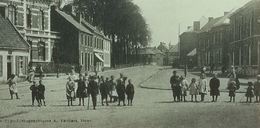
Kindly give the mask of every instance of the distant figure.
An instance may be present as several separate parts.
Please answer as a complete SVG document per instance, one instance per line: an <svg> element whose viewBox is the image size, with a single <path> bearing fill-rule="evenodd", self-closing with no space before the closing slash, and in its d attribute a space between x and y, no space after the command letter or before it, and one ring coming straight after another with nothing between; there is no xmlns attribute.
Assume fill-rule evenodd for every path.
<svg viewBox="0 0 260 128"><path fill-rule="evenodd" d="M214 74L213 78L211 79L209 84L210 88L210 94L212 97L212 102L216 102L218 98L218 97L220 94L219 88L220 86L220 81L217 77L217 74Z"/></svg>
<svg viewBox="0 0 260 128"><path fill-rule="evenodd" d="M197 86L196 79L194 78L192 78L191 83L189 87L191 98L191 102L193 102L194 101L193 98L195 97L195 102L197 102L198 88L198 84Z"/></svg>
<svg viewBox="0 0 260 128"><path fill-rule="evenodd" d="M245 95L247 98L246 102L250 102L251 104L252 100L253 96L254 98L254 92L253 83L252 82L248 82L248 87L246 93L246 95Z"/></svg>
<svg viewBox="0 0 260 128"><path fill-rule="evenodd" d="M84 76L81 74L80 73L79 80L77 80L77 83L78 87L76 93L76 95L79 99L79 106L81 106L81 103L84 107L84 99L87 95L86 89L87 89L86 83L84 79Z"/></svg>
<svg viewBox="0 0 260 128"><path fill-rule="evenodd" d="M33 85L30 86L31 93L32 97L32 106L34 106L34 104L35 98L37 102L39 107L40 107L39 94L38 96L39 91L38 86L37 86L35 81L33 81Z"/></svg>
<svg viewBox="0 0 260 128"><path fill-rule="evenodd" d="M185 98L187 95L187 91L189 86L189 82L188 81L185 77L181 76L180 80L181 82L180 81L181 91L181 101L182 101L186 102L186 98Z"/></svg>
<svg viewBox="0 0 260 128"><path fill-rule="evenodd" d="M206 67L204 65L201 69L201 74L207 73L206 72Z"/></svg>
<svg viewBox="0 0 260 128"><path fill-rule="evenodd" d="M188 70L187 65L185 65L184 74L185 77L187 77L187 72Z"/></svg>
<svg viewBox="0 0 260 128"><path fill-rule="evenodd" d="M259 102L260 98L259 100L260 96L260 75L257 75L257 80L254 84L254 90L256 98L256 102Z"/></svg>
<svg viewBox="0 0 260 128"><path fill-rule="evenodd" d="M19 99L17 85L16 78L15 80L16 76L15 74L12 74L8 80L7 79L8 82L7 83L9 86L9 90L11 98L12 100L13 98L14 93L16 95L16 99Z"/></svg>
<svg viewBox="0 0 260 128"><path fill-rule="evenodd" d="M34 81L35 73L35 71L32 66L30 67L29 67L27 80L29 81L27 82L31 82L30 83Z"/></svg>
<svg viewBox="0 0 260 128"><path fill-rule="evenodd" d="M215 65L213 64L211 64L210 69L210 73L213 74L214 72Z"/></svg>
<svg viewBox="0 0 260 128"><path fill-rule="evenodd" d="M229 91L230 102L232 102L233 99L233 102L235 102L235 98L236 88L236 82L234 81L232 81L228 83L228 88L227 88Z"/></svg>
<svg viewBox="0 0 260 128"><path fill-rule="evenodd" d="M171 76L170 81L172 91L174 100L175 102L178 95L177 92L178 94L178 89L177 85L178 87L180 83L179 76L177 76L177 72L175 71L173 71L173 76Z"/></svg>
<svg viewBox="0 0 260 128"><path fill-rule="evenodd" d="M42 80L39 80L38 92L38 96L40 104L41 105L47 106L46 105L45 100L45 87L42 83ZM43 103L44 104L42 104L42 103Z"/></svg>
<svg viewBox="0 0 260 128"><path fill-rule="evenodd" d="M73 102L72 104L73 100L74 96L75 98L75 83L72 77L69 77L68 80L69 80L66 84L66 95L68 102L68 106L71 106L69 105L73 106Z"/></svg>
<svg viewBox="0 0 260 128"><path fill-rule="evenodd" d="M199 92L199 93L201 96L201 100L203 103L204 99L204 98L208 91L208 87L207 86L208 82L207 82L205 74L201 74L201 75L198 86Z"/></svg>
<svg viewBox="0 0 260 128"><path fill-rule="evenodd" d="M100 87L101 99L101 103L103 107L104 105L103 101L105 100L107 107L109 104L108 105L108 100L107 97L108 99L109 89L107 84L108 78L107 78L105 83L104 78L105 77L101 76Z"/></svg>
<svg viewBox="0 0 260 128"><path fill-rule="evenodd" d="M94 80L96 79L95 76L91 76L90 81L88 85L88 89L87 90L88 94L90 94L92 99L93 107L94 111L96 109L96 105L98 92L98 83Z"/></svg>
<svg viewBox="0 0 260 128"><path fill-rule="evenodd" d="M133 86L132 81L130 78L128 81L128 84L126 88L126 93L128 102L128 106L131 105L132 107L132 103L134 96L135 91L134 88L134 84Z"/></svg>
<svg viewBox="0 0 260 128"><path fill-rule="evenodd" d="M42 79L44 71L43 70L42 65L39 65L38 70L39 74L39 78Z"/></svg>

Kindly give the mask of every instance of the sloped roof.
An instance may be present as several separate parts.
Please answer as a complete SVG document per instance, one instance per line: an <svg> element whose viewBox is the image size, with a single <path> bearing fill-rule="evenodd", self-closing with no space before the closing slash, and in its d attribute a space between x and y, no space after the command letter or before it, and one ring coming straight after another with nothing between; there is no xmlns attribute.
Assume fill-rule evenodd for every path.
<svg viewBox="0 0 260 128"><path fill-rule="evenodd" d="M0 15L0 48L8 49L12 49L27 50L29 49L29 45L28 44L20 34L11 23L8 19L5 18Z"/></svg>
<svg viewBox="0 0 260 128"><path fill-rule="evenodd" d="M201 28L200 32L206 32L210 30L223 16L221 17L215 18L210 21L205 25Z"/></svg>
<svg viewBox="0 0 260 128"><path fill-rule="evenodd" d="M161 51L153 47L146 47L148 48L143 48L139 50L139 54L144 55L152 55L159 54L163 54Z"/></svg>
<svg viewBox="0 0 260 128"><path fill-rule="evenodd" d="M86 33L92 34L92 32L90 31L82 25L71 16L72 15L67 14L64 12L57 9L56 8L56 12L57 12L69 22L75 27L79 30Z"/></svg>
<svg viewBox="0 0 260 128"><path fill-rule="evenodd" d="M221 25L230 24L230 18L229 20L230 16L234 13L234 10L231 11L219 19L213 26L216 27Z"/></svg>

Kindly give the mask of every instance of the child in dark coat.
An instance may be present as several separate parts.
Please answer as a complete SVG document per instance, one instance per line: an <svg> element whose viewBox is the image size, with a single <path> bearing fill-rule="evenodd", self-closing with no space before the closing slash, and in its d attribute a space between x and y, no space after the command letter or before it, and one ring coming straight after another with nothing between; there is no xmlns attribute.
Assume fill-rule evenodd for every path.
<svg viewBox="0 0 260 128"><path fill-rule="evenodd" d="M33 81L33 85L30 86L30 88L32 96L32 106L34 106L34 104L35 98L37 100L38 104L39 107L40 105L40 104L38 96L38 90L39 92L38 87L39 86L37 86L35 81Z"/></svg>
<svg viewBox="0 0 260 128"><path fill-rule="evenodd" d="M42 104L42 102L44 106L46 106L45 101L45 87L42 83L42 80L39 81L38 92L38 96L40 104L41 106Z"/></svg>
<svg viewBox="0 0 260 128"><path fill-rule="evenodd" d="M132 81L130 78L128 81L128 84L126 88L126 93L128 102L128 106L131 105L132 107L132 103L134 96L135 91L134 90L134 84L133 86Z"/></svg>
<svg viewBox="0 0 260 128"><path fill-rule="evenodd" d="M253 96L254 98L254 92L253 83L252 82L248 82L248 86L247 91L245 96L247 97L247 101L246 101L247 103L249 99L251 104L252 100Z"/></svg>

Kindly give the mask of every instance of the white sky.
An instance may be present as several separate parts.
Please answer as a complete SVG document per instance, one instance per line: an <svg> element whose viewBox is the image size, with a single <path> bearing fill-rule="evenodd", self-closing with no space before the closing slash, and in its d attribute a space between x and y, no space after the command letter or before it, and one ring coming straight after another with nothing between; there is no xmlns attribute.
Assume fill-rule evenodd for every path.
<svg viewBox="0 0 260 128"><path fill-rule="evenodd" d="M161 42L169 43L170 42L173 44L177 44L178 40L178 27L180 23L181 27L181 33L187 29L187 26L190 26L194 23L192 22L198 20L205 15L206 18L211 17L218 17L224 15L224 12L232 10L232 9L241 7L245 4L251 0L133 0L133 2L137 4L141 8L142 13L150 27L152 35L152 46L157 45Z"/></svg>

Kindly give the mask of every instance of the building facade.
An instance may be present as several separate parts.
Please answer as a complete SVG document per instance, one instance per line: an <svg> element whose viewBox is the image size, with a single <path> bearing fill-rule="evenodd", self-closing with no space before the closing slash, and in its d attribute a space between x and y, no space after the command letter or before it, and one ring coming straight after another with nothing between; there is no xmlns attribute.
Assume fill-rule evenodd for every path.
<svg viewBox="0 0 260 128"><path fill-rule="evenodd" d="M242 74L253 75L257 74L257 69L258 67L258 72L260 71L259 67L260 63L260 13L260 1L258 0L252 0L242 7L234 12L231 16L230 19L231 32L230 53L230 63L240 69L241 73Z"/></svg>
<svg viewBox="0 0 260 128"><path fill-rule="evenodd" d="M59 39L57 35L58 33L51 31L50 20L51 22L50 15L50 0L24 0L20 1L16 0L1 0L0 3L0 13L2 16L7 17L25 39L30 45L31 49L30 53L30 57L29 59L32 64L47 63L51 62L52 60L52 49L54 45L55 42Z"/></svg>
<svg viewBox="0 0 260 128"><path fill-rule="evenodd" d="M111 40L105 36L93 26L87 22L85 20L81 15L75 15L75 13L68 11L62 11L54 6L52 8L52 18L53 30L60 32L60 42L58 46L59 56L58 54L59 63L64 64L68 64L77 66L81 67L81 71L101 71L105 67L110 69L110 46Z"/></svg>
<svg viewBox="0 0 260 128"><path fill-rule="evenodd" d="M212 66L216 69L221 69L222 67L226 67L226 68L230 65L229 60L229 52L230 32L230 25L229 18L232 13L233 12L226 12L223 16L216 18L211 18L210 16L208 23L204 26L202 28L199 34L199 38L198 49L197 48L198 54L198 63L200 67L205 66L211 67Z"/></svg>
<svg viewBox="0 0 260 128"><path fill-rule="evenodd" d="M30 47L29 45L20 34L12 24L10 20L6 17L2 17L0 14L0 27L1 25L0 34L0 83L5 82L6 82L9 77L13 74L17 75L19 79L20 78L22 77L26 79L29 59L29 53Z"/></svg>

